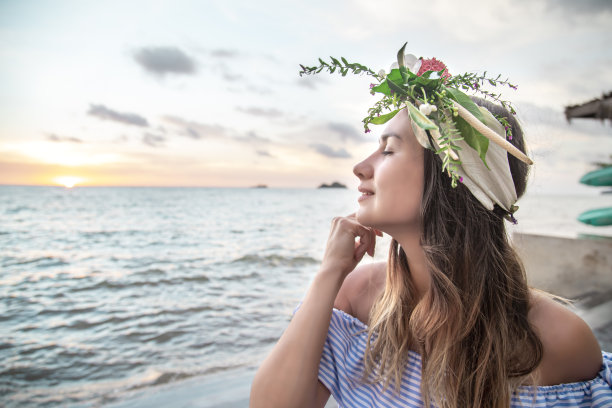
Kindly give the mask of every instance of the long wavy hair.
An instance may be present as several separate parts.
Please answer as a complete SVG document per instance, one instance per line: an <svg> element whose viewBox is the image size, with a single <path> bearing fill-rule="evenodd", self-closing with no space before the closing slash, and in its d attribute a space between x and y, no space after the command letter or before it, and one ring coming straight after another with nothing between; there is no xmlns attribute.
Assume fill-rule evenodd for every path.
<svg viewBox="0 0 612 408"><path fill-rule="evenodd" d="M392 385L398 392L410 349L420 353L422 365L421 391L427 407L432 403L440 407L509 407L511 396L519 385L536 381L531 375L543 357L542 344L528 321L529 291L523 266L508 237L501 208L488 211L463 184L451 188L450 178L441 171L442 162L434 152L426 149L424 159L424 190L421 205L421 244L426 256L431 282L428 292L420 300L416 295L406 254L396 240L392 240L389 253L385 288L371 309L368 341L364 359L364 379L384 382L385 387ZM476 103L485 107L495 115L505 117L512 126L513 136L512 143L525 153L522 130L513 116L503 108L477 98ZM511 171L518 197L525 192L528 166L508 154Z"/></svg>

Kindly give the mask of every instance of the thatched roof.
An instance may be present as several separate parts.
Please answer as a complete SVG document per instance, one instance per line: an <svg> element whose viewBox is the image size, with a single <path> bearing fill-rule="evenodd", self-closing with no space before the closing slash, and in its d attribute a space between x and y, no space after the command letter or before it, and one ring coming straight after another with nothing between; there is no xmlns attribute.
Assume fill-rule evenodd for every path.
<svg viewBox="0 0 612 408"><path fill-rule="evenodd" d="M567 106L565 109L565 115L568 122L575 118L588 118L604 120L605 119L612 121L612 92L608 92L607 94L603 94L601 98L595 99L585 103L577 105Z"/></svg>

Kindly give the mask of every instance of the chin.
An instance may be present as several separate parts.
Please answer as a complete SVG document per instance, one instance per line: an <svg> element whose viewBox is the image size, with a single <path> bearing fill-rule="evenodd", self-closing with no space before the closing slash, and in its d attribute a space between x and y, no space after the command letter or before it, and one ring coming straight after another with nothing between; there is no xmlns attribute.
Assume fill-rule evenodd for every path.
<svg viewBox="0 0 612 408"><path fill-rule="evenodd" d="M362 225L366 227L377 228L377 224L368 213L361 208L356 212L356 218L358 222Z"/></svg>

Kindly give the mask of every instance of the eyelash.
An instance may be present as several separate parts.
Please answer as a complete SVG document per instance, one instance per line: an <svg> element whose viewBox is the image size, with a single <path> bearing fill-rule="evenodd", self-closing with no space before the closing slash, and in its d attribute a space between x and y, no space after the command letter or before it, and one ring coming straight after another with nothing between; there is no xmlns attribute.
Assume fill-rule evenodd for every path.
<svg viewBox="0 0 612 408"><path fill-rule="evenodd" d="M382 155L385 156L393 154L393 152L391 151L384 150L383 152L382 150Z"/></svg>

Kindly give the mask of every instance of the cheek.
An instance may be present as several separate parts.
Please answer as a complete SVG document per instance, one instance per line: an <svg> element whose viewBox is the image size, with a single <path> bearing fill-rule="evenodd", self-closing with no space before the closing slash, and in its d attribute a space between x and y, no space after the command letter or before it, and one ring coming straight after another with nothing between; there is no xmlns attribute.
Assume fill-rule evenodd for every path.
<svg viewBox="0 0 612 408"><path fill-rule="evenodd" d="M422 166L405 166L401 167L385 169L387 174L381 174L381 179L379 187L382 194L380 202L381 206L380 210L387 214L397 222L413 222L417 221L419 217L423 188L423 175Z"/></svg>

